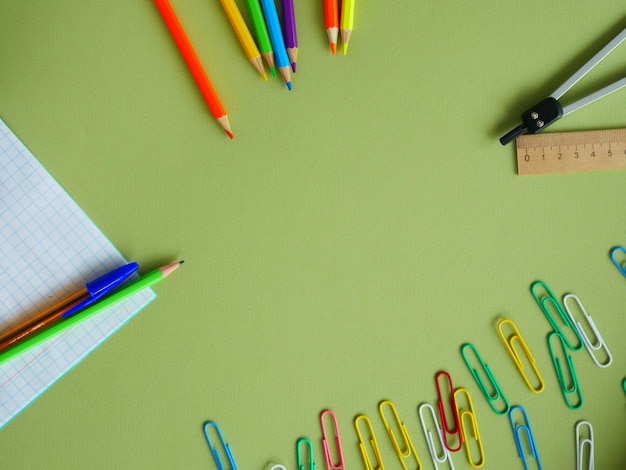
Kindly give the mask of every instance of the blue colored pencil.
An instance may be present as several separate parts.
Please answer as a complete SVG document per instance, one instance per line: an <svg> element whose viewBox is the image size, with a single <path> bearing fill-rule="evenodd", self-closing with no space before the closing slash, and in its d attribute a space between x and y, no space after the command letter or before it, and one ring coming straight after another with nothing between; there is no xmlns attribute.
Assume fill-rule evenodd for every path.
<svg viewBox="0 0 626 470"><path fill-rule="evenodd" d="M289 90L292 90L291 75L291 64L288 55L278 15L278 12L274 0L261 0L261 4L267 25L274 52L277 67L284 79Z"/></svg>

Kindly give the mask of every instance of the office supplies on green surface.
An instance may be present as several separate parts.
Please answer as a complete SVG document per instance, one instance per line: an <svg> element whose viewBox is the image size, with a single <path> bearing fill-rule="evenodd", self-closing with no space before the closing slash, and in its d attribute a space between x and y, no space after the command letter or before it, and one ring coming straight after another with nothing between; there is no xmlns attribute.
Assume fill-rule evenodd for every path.
<svg viewBox="0 0 626 470"><path fill-rule="evenodd" d="M454 391L454 396L459 417L459 423L462 435L462 440L465 446L468 463L474 468L481 468L485 462L485 454L482 439L480 434L473 404L470 393L466 388L459 387ZM458 397L462 395L465 397L466 406L462 408ZM474 456L474 452L479 455ZM467 421L469 421L469 430L468 425ZM475 451L471 449L475 448Z"/></svg>
<svg viewBox="0 0 626 470"><path fill-rule="evenodd" d="M366 470L384 470L384 465L379 446L371 421L366 415L361 414L356 417L354 421L354 424L358 438L359 446ZM368 446L365 441L368 441L373 453L373 460L367 448ZM363 422L366 430L365 437L361 428L363 427L359 422Z"/></svg>
<svg viewBox="0 0 626 470"><path fill-rule="evenodd" d="M604 368L610 366L612 362L612 356L609 349L604 340L593 319L587 312L579 298L574 294L569 294L563 297L563 304L572 323L577 330L589 354L596 365ZM592 332L592 339L586 333L581 323L576 321L574 314L574 309L580 311L584 317ZM604 351L604 363L596 355L596 351ZM577 307L570 307L568 300L573 300Z"/></svg>
<svg viewBox="0 0 626 470"><path fill-rule="evenodd" d="M406 426L399 417L397 409L394 403L389 400L382 400L378 406L379 412L385 428L393 446L395 452L404 470L408 470L413 466L407 466L406 459L413 457L417 464L417 468L422 468L422 464L414 444L411 439ZM400 434L402 438L402 443L398 441L389 422L385 412L386 407L390 410L395 426L400 430Z"/></svg>
<svg viewBox="0 0 626 470"><path fill-rule="evenodd" d="M577 375L573 360L566 346L565 340L560 333L554 331L548 335L548 346L562 394L566 404L570 409L575 410L583 406L584 402L584 398L579 384ZM552 344L556 341L560 345L558 353ZM563 363L567 364L567 378L564 369ZM574 400L569 397L576 397Z"/></svg>
<svg viewBox="0 0 626 470"><path fill-rule="evenodd" d="M231 449L225 440L218 424L212 421L205 422L204 429L205 437L209 446L212 455L217 466L218 470L225 470L226 468L223 463L221 453L225 454L229 462L230 470L237 470L237 466ZM219 441L218 446L214 445L210 434L216 434Z"/></svg>
<svg viewBox="0 0 626 470"><path fill-rule="evenodd" d="M595 466L594 443L594 439L593 428L590 422L585 420L581 420L576 424L575 431L576 453L576 469L581 470L586 469L593 470Z"/></svg>
<svg viewBox="0 0 626 470"><path fill-rule="evenodd" d="M453 469L452 458L448 450L445 445L443 438L443 431L440 426L437 419L434 408L428 403L422 403L418 408L419 417L422 428L433 464L437 468L440 463L449 462ZM434 423L434 431L430 430L428 421ZM428 414L428 418L424 416L424 412ZM436 437L433 437L433 431L434 433Z"/></svg>
<svg viewBox="0 0 626 470"><path fill-rule="evenodd" d="M461 352L463 358L467 366L470 371L483 395L494 412L499 415L506 415L510 409L509 403L504 393L489 367L483 359L475 346L471 343L467 343L462 347ZM482 372L472 366L472 362L465 352L470 348L481 366ZM488 385L483 380L480 373L485 374L488 380ZM502 404L498 405L501 400Z"/></svg>
<svg viewBox="0 0 626 470"><path fill-rule="evenodd" d="M514 322L509 319L503 319L497 324L498 331L501 338L510 354L524 381L533 393L539 393L544 390L545 384L536 365L536 361L522 336ZM525 365L529 365L533 373L535 380L535 385L525 370ZM526 358L525 362L522 358L519 353L515 348L515 343L519 344ZM509 329L513 331L510 333L505 332Z"/></svg>
<svg viewBox="0 0 626 470"><path fill-rule="evenodd" d="M331 470L345 470L345 464L338 421L335 413L331 410L324 410L320 416L320 422L322 430L322 440L327 468ZM326 416L330 417L334 434L334 438L335 444L331 446L329 437L329 433L327 430ZM333 448L334 452L330 450Z"/></svg>
<svg viewBox="0 0 626 470"><path fill-rule="evenodd" d="M557 120L621 88L626 86L626 78L621 79L567 106L562 106L559 100L565 93L620 44L626 37L626 29L624 29L566 81L549 97L538 103L522 114L523 123L500 138L501 145L505 145L525 133L537 134Z"/></svg>
<svg viewBox="0 0 626 470"><path fill-rule="evenodd" d="M50 339L57 337L69 329L86 321L98 314L112 308L125 301L148 289L155 284L163 280L178 268L183 262L181 261L176 263L170 264L157 269L141 277L132 283L119 290L97 303L76 314L62 322L58 323L36 335L31 337L27 340L0 354L0 365L26 352Z"/></svg>
<svg viewBox="0 0 626 470"><path fill-rule="evenodd" d="M538 467L541 470L542 466L535 439L528 416L525 409L519 405L515 405L510 409L509 417L519 455L523 462L526 470L529 470L528 460L529 458L527 453L524 448L524 440L520 435L523 430L526 435L526 441L528 442L530 449L530 458L535 459ZM519 414L518 411L522 414L521 424L517 424L517 420L514 414Z"/></svg>

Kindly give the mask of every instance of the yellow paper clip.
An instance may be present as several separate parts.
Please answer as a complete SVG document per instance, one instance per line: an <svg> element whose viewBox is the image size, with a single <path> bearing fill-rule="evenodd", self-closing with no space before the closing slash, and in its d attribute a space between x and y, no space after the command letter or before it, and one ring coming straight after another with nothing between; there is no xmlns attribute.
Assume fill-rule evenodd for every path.
<svg viewBox="0 0 626 470"><path fill-rule="evenodd" d="M537 281L531 285L531 292L536 301L556 333L560 333L568 348L574 351L580 351L584 346L583 341L579 334L578 330L572 322L561 304L554 295L549 287L543 281ZM549 307L550 303L554 307L564 325L572 330L579 344L574 346L553 316ZM541 296L538 291L544 290L546 295Z"/></svg>
<svg viewBox="0 0 626 470"><path fill-rule="evenodd" d="M370 420L366 415L360 415L355 418L354 423L359 440L359 445L365 465L366 470L385 470L377 440ZM366 448L364 439L359 426L360 421L365 422L368 429L369 438L376 461L376 466L372 461Z"/></svg>
<svg viewBox="0 0 626 470"><path fill-rule="evenodd" d="M204 430L206 439L210 448L211 453L219 470L225 470L225 468L220 455L220 451L216 449L211 440L209 428L213 428L217 434L221 444L223 451L226 455L230 464L231 470L237 470L237 466L234 459L230 446L225 441L219 427L215 422L210 421L205 423Z"/></svg>
<svg viewBox="0 0 626 470"><path fill-rule="evenodd" d="M320 419L323 435L323 446L328 470L345 470L345 466L337 418L333 411L329 410L326 410L321 413ZM330 416L333 422L336 446L336 450L338 462L336 463L332 456L327 431L325 425L325 416Z"/></svg>
<svg viewBox="0 0 626 470"><path fill-rule="evenodd" d="M433 406L427 403L423 403L418 409L421 424L432 460L435 468L438 469L438 464L448 462L451 469L455 469L449 452L445 445L443 435L443 431L438 422ZM425 409L430 415L431 419L435 426L435 431L437 435L438 444L436 444L432 433L428 428L424 414ZM441 448L441 452L439 452L437 448Z"/></svg>
<svg viewBox="0 0 626 470"><path fill-rule="evenodd" d="M503 416L507 414L510 409L510 405L504 393L487 364L483 360L475 346L470 343L463 345L461 352L464 360L467 366L470 371L483 395L488 402L493 411L497 414ZM473 367L470 360L467 356L466 350L469 348L473 351L490 383L490 387L487 386L481 377L478 370ZM503 403L499 406L503 409L498 409L496 403L501 402Z"/></svg>
<svg viewBox="0 0 626 470"><path fill-rule="evenodd" d="M594 444L593 429L590 422L583 420L578 422L575 429L576 443L576 452L577 470L593 470L595 465L594 462ZM582 437L582 433L581 429L586 426L589 437ZM585 452L585 448L589 448L587 452ZM587 455L586 461L585 459L585 455Z"/></svg>
<svg viewBox="0 0 626 470"><path fill-rule="evenodd" d="M454 396L459 416L459 423L462 435L462 440L466 449L467 459L470 465L474 468L479 468L483 466L485 462L485 456L482 441L480 435L472 401L468 390L459 386L454 392ZM468 437L468 427L465 421L466 416L467 417L471 426L474 442L475 440L478 450L478 461L476 462L473 457L469 438ZM461 395L461 394L465 395L468 406L467 409L461 409L457 395Z"/></svg>
<svg viewBox="0 0 626 470"><path fill-rule="evenodd" d="M314 462L314 458L313 447L312 443L309 439L305 438L300 438L297 442L297 460L298 470L315 470L316 466ZM307 445L309 449L308 456L308 468L304 463L305 459L302 450L303 445Z"/></svg>
<svg viewBox="0 0 626 470"><path fill-rule="evenodd" d="M379 405L379 410L382 420L393 446L402 466L405 470L409 470L404 460L409 458L413 455L417 463L418 470L422 465L417 452L411 440L405 425L400 419L395 404L388 400L384 400ZM386 406L389 408L404 440L404 445L401 446L393 432L388 422L384 411Z"/></svg>
<svg viewBox="0 0 626 470"><path fill-rule="evenodd" d="M518 453L524 464L525 469L529 468L527 459L528 460L520 435L520 431L525 431L530 449L530 456L535 459L536 459L539 470L541 470L542 466L538 451L530 423L528 417L524 408L517 405L511 408L509 415L510 421L513 431L518 452ZM523 424L515 424L514 412L518 410L523 414L524 422Z"/></svg>
<svg viewBox="0 0 626 470"><path fill-rule="evenodd" d="M610 366L612 362L612 356L608 348L595 323L591 317L587 312L579 298L573 294L568 294L562 300L568 315L582 338L583 342L593 361L600 367L604 368ZM580 322L576 321L568 302L570 299L574 300L580 310L585 318L595 337L595 342L591 340L584 330ZM603 348L606 358L605 362L601 362L594 353L594 352L602 350Z"/></svg>
<svg viewBox="0 0 626 470"><path fill-rule="evenodd" d="M530 390L535 393L539 393L544 390L544 382L536 366L536 362L526 343L522 337L517 327L513 321L509 319L503 319L498 324L498 331L522 377ZM538 382L537 386L533 386L532 382L524 370L525 368L519 354L516 350L513 343L517 342L526 356L534 374ZM507 335L504 331L507 324L509 324L514 333Z"/></svg>
<svg viewBox="0 0 626 470"><path fill-rule="evenodd" d="M578 379L571 355L568 353L565 341L562 335L555 331L548 336L548 341L549 351L552 358L555 370L562 394L567 406L573 410L579 409L584 403L584 399L578 383ZM561 347L558 349L562 350L565 357L565 361L569 372L570 380L567 380L563 371L562 361L556 353L553 347L553 338L556 338ZM571 403L569 396L578 395L577 403Z"/></svg>

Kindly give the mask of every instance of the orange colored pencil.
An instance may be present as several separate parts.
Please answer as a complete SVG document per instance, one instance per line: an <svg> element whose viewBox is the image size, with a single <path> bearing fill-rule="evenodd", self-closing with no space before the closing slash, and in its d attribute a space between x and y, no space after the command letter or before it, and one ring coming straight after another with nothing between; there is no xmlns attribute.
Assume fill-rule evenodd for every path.
<svg viewBox="0 0 626 470"><path fill-rule="evenodd" d="M154 0L193 76L199 88L213 115L231 139L234 137L228 120L228 116L221 102L204 69L170 3L168 0Z"/></svg>
<svg viewBox="0 0 626 470"><path fill-rule="evenodd" d="M338 0L324 0L325 17L325 21L326 29L328 36L332 53L336 55L336 50L339 28Z"/></svg>

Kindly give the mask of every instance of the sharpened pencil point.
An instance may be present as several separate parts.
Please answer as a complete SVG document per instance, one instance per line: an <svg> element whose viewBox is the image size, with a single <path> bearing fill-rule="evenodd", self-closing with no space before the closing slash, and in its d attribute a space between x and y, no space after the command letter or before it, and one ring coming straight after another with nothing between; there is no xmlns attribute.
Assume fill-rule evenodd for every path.
<svg viewBox="0 0 626 470"><path fill-rule="evenodd" d="M277 76L276 67L272 67L271 70L272 75L275 79Z"/></svg>
<svg viewBox="0 0 626 470"><path fill-rule="evenodd" d="M331 43L330 46L331 50L334 55L336 54L336 43Z"/></svg>
<svg viewBox="0 0 626 470"><path fill-rule="evenodd" d="M231 140L234 139L234 133L233 135L232 131L226 130L225 131Z"/></svg>
<svg viewBox="0 0 626 470"><path fill-rule="evenodd" d="M296 73L296 64L294 61L291 65L291 66L293 73Z"/></svg>
<svg viewBox="0 0 626 470"><path fill-rule="evenodd" d="M293 90L292 89L292 84L291 82L287 82L286 84L289 91Z"/></svg>

